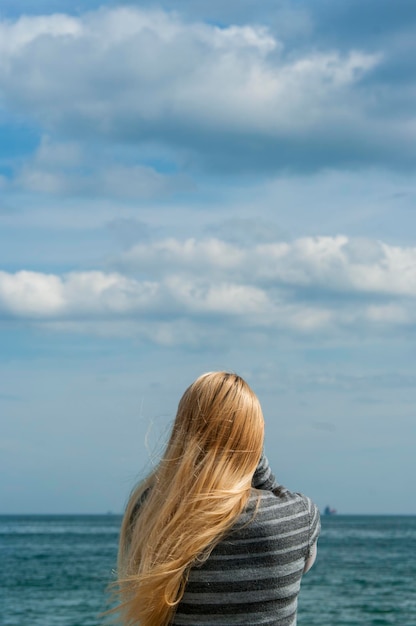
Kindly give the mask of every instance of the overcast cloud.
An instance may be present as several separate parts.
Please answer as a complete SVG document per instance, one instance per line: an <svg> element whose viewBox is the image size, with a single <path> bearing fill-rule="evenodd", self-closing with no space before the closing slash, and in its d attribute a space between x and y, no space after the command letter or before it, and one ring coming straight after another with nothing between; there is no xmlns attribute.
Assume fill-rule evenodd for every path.
<svg viewBox="0 0 416 626"><path fill-rule="evenodd" d="M1 49L0 82L7 110L64 137L141 145L153 141L178 150L177 159L193 160L196 167L225 171L315 170L324 167L356 167L360 164L383 165L399 168L412 167L415 155L414 109L402 107L399 116L395 108L395 89L380 85L377 90L371 76L391 60L383 49L368 51L362 48L290 51L266 26L252 25L219 27L198 22L188 22L172 12L123 8L103 10L76 17L62 15L23 17L14 22L3 22L0 32Z"/></svg>

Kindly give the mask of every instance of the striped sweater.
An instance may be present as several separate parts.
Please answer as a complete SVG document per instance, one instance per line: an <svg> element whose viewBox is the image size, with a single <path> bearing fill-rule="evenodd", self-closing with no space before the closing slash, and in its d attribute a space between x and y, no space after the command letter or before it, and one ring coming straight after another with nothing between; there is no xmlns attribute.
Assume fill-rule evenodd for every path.
<svg viewBox="0 0 416 626"><path fill-rule="evenodd" d="M215 547L206 562L191 569L184 595L171 622L171 626L226 626L230 625L292 626L296 626L297 601L305 562L320 532L319 511L310 499L300 494L291 492L277 484L268 464L267 459L263 456L253 478L253 490L246 508L231 530Z"/></svg>

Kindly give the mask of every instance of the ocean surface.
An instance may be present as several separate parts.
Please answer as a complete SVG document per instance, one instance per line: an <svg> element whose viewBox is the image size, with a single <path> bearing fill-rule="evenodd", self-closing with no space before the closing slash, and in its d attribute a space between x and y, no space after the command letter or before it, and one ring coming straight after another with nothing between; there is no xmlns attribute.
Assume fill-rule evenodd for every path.
<svg viewBox="0 0 416 626"><path fill-rule="evenodd" d="M120 517L111 515L98 516L0 516L0 626L101 626L105 621L98 616L105 607L105 587L111 579L115 564ZM316 564L303 580L299 603L298 626L416 626L416 516L342 516L322 517L322 530Z"/></svg>

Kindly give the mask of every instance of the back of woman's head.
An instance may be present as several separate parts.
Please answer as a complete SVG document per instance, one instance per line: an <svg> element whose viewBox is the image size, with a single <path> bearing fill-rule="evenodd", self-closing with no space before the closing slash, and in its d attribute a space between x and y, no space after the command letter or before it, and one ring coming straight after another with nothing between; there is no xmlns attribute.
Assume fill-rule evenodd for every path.
<svg viewBox="0 0 416 626"><path fill-rule="evenodd" d="M224 483L224 471L229 471L234 483L250 479L255 469L262 451L264 435L264 422L261 407L257 397L246 382L238 375L226 372L210 372L201 376L187 388L180 401L172 432L164 458L172 470L172 465L194 465L194 477L202 467L213 465L219 469L215 473L222 474ZM216 489L211 482L210 489Z"/></svg>
<svg viewBox="0 0 416 626"><path fill-rule="evenodd" d="M263 448L264 422L260 404L255 394L241 377L228 372L212 372L203 375L190 385L181 398L166 451L156 469L133 493L128 504L122 526L119 555L119 591L122 601L120 610L121 622L127 625L162 626L168 623L183 594L189 569L196 562L207 558L215 545L232 526L246 505L251 489L251 481Z"/></svg>

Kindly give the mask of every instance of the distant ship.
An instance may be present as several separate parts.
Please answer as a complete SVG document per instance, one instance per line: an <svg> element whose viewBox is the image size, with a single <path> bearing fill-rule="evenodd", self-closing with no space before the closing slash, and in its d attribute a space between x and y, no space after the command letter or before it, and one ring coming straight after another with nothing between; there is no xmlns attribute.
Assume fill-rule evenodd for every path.
<svg viewBox="0 0 416 626"><path fill-rule="evenodd" d="M337 513L336 509L331 508L330 506L326 506L324 510L324 515L335 515Z"/></svg>

